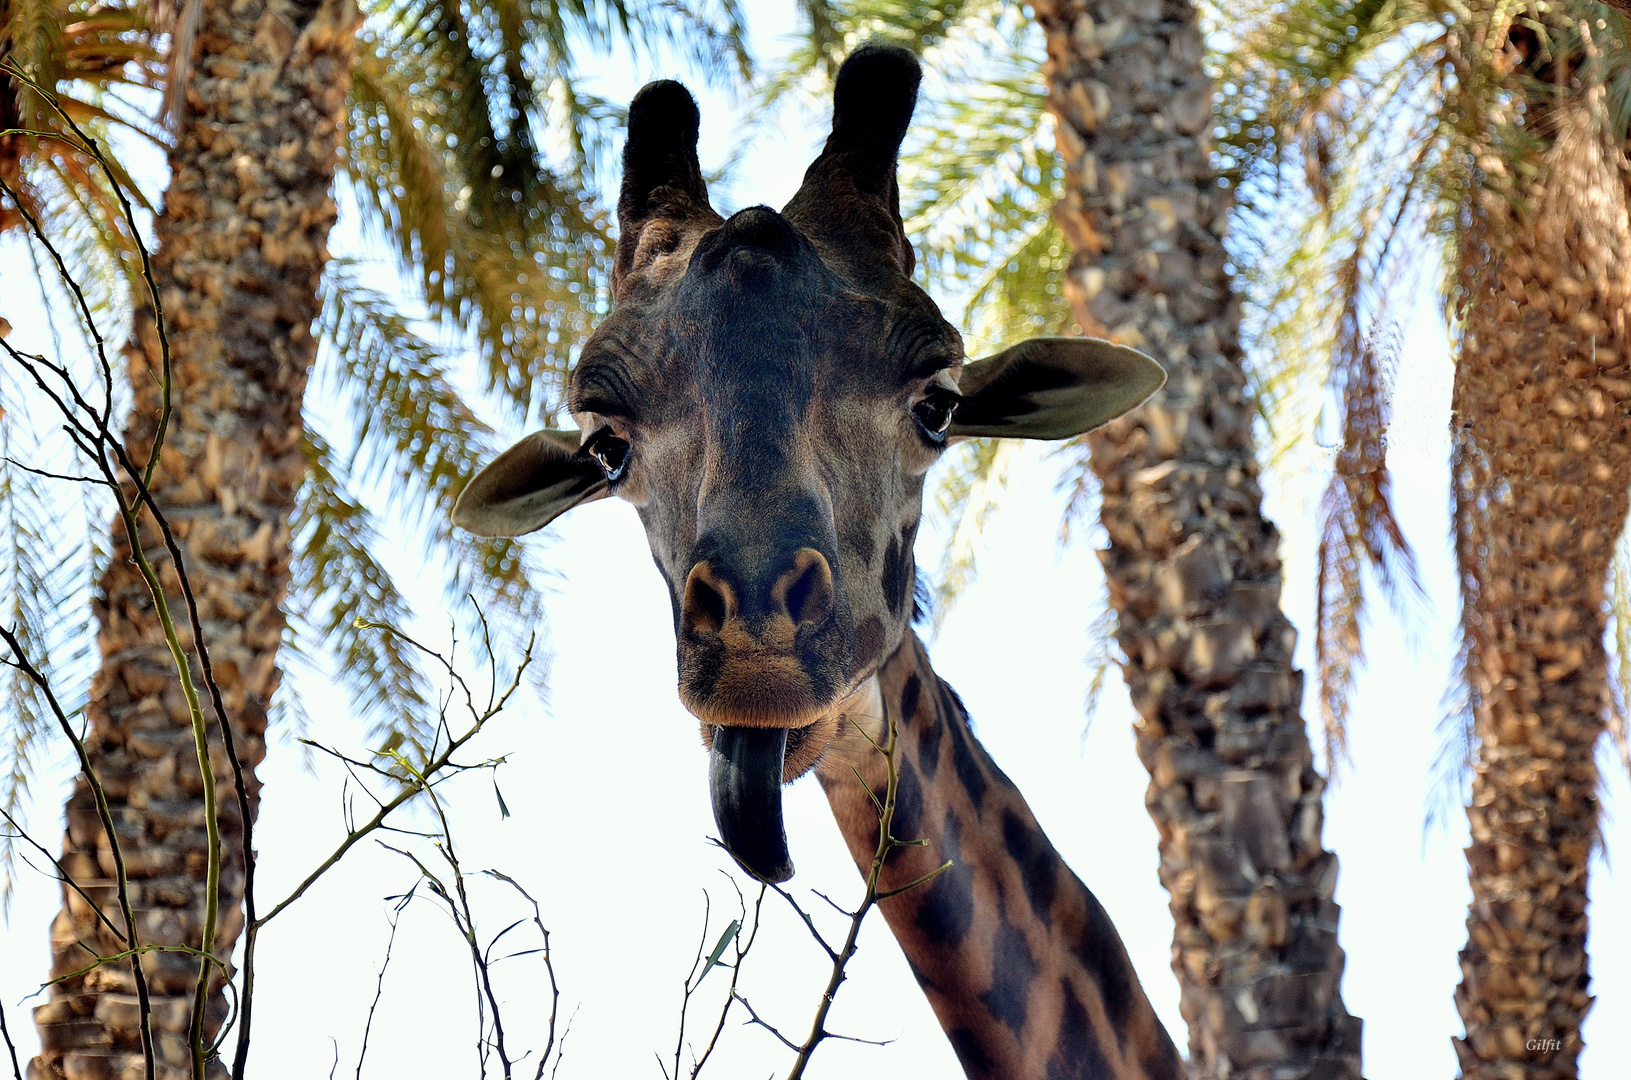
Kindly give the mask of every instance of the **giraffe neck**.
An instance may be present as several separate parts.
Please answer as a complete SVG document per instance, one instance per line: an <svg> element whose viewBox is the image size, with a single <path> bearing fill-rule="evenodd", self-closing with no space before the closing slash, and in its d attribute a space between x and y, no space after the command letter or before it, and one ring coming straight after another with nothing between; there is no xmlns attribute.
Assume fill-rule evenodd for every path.
<svg viewBox="0 0 1631 1080"><path fill-rule="evenodd" d="M912 632L875 676L883 709L897 720L898 799L891 833L899 839L925 838L927 845L897 849L883 867L879 891L900 887L948 860L955 865L928 883L879 905L969 1077L1011 1080L1178 1080L1182 1061L1145 995L1124 946L1102 906L1064 862L1040 828L1021 794L973 737L960 698L933 672L922 644ZM824 758L817 772L850 851L865 874L877 849L878 812L851 767L881 796L887 781L887 763L858 734L845 729ZM876 702L843 718L840 724L863 723L881 744L888 734Z"/></svg>

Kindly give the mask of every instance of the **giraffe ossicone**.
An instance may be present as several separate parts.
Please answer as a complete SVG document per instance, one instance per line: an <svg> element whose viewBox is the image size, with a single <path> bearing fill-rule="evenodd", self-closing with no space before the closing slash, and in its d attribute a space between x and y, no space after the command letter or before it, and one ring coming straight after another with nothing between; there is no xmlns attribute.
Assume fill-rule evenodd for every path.
<svg viewBox="0 0 1631 1080"><path fill-rule="evenodd" d="M505 452L467 484L452 513L455 524L482 535L525 535L581 503L613 495L636 506L673 605L680 700L701 722L714 813L723 843L749 872L773 882L793 874L781 818L781 786L815 770L856 861L870 864L878 826L870 789L888 775L870 743L886 709L900 720L901 798L894 835L928 841L890 855L884 877L903 884L950 857L955 870L880 905L971 1076L1177 1076L1180 1065L1103 910L1043 836L1024 801L974 739L954 693L934 673L910 625L925 474L951 443L971 437L1071 438L1138 406L1165 382L1161 366L1132 349L1089 338L1037 338L965 365L961 337L912 278L913 255L900 219L896 161L915 103L921 69L908 50L872 44L855 51L836 76L831 137L782 211L754 205L725 219L711 207L697 156L699 109L678 82L650 83L630 103L611 310L587 340L568 380L567 405L580 430L535 432Z"/></svg>

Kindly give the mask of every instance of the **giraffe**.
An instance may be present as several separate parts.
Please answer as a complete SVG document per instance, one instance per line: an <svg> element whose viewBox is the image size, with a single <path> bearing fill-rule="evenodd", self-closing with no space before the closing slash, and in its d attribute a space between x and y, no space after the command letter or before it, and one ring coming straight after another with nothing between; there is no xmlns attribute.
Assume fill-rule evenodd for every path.
<svg viewBox="0 0 1631 1080"><path fill-rule="evenodd" d="M781 786L814 771L862 874L874 858L880 819L872 800L887 782L884 715L896 717L898 793L892 834L927 841L889 855L879 889L898 888L951 859L951 870L879 905L969 1077L1176 1079L1183 1068L1102 905L1059 857L1018 791L975 739L959 697L935 672L913 628L914 552L926 472L951 442L972 437L1068 438L1141 404L1166 378L1155 362L1132 350L1085 338L1037 338L965 366L961 337L912 279L913 256L900 219L896 164L922 72L908 50L867 44L847 59L836 76L831 137L782 212L756 205L724 219L711 207L696 155L700 113L686 89L671 80L647 84L630 104L613 281L614 307L589 337L568 380L567 405L580 430L533 432L470 481L453 510L454 523L477 534L515 536L537 530L578 504L613 495L636 506L673 606L680 700L700 721L720 839L745 870L771 882L793 874L782 823Z"/></svg>

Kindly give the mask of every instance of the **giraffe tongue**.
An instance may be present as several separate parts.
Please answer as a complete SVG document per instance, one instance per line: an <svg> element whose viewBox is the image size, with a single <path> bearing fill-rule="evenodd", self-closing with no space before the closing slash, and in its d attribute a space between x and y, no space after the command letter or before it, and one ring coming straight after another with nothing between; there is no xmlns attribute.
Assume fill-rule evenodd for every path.
<svg viewBox="0 0 1631 1080"><path fill-rule="evenodd" d="M709 771L709 784L714 815L724 846L744 869L761 880L778 883L791 878L793 870L783 825L781 789L787 730L782 728L721 727L714 728Z"/></svg>

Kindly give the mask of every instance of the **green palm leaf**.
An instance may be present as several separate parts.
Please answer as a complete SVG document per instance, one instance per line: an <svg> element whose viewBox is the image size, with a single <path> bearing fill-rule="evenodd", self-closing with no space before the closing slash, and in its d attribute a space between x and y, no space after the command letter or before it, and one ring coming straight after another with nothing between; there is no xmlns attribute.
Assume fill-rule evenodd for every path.
<svg viewBox="0 0 1631 1080"><path fill-rule="evenodd" d="M89 680L89 587L99 560L86 519L99 523L100 514L57 481L46 479L24 467L41 468L60 455L29 425L26 412L15 407L24 399L7 372L0 375L0 538L0 625L14 631L31 661L57 685L59 696L74 713L83 707ZM33 682L9 664L0 671L0 811L19 817L28 802L30 780L58 747L60 732ZM0 912L9 906L18 851L11 828L0 826Z"/></svg>

